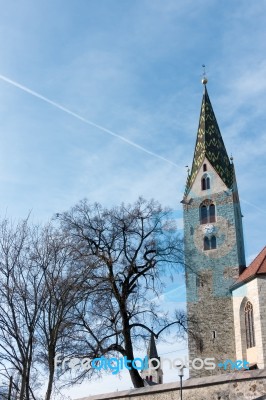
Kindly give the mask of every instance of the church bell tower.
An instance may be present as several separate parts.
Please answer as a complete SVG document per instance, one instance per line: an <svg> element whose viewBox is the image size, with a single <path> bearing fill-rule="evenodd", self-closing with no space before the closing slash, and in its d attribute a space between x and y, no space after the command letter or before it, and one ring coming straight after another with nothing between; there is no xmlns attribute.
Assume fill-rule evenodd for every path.
<svg viewBox="0 0 266 400"><path fill-rule="evenodd" d="M191 170L188 174L183 201L185 262L186 272L187 304L188 320L189 360L196 359L215 358L217 365L221 362L230 359L235 360L235 350L234 327L232 300L230 289L232 285L245 268L245 260L241 210L240 206L234 166L232 157L229 159L210 100L207 89L207 78L202 79L204 88L194 155ZM190 377L197 377L224 372L222 368L217 367L213 370L207 370L199 360L196 368L190 368Z"/></svg>
<svg viewBox="0 0 266 400"><path fill-rule="evenodd" d="M147 351L147 357L149 361L152 365L152 368L144 369L146 370L141 371L141 375L144 381L144 386L149 386L163 383L163 371L160 365L160 358L158 355L157 349L155 341L155 337L152 333L151 335Z"/></svg>

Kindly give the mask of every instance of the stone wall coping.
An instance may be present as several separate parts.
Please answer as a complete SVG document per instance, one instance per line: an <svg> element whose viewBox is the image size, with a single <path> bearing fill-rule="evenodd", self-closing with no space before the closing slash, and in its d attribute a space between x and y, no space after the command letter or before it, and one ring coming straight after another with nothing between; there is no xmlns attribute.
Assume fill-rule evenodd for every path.
<svg viewBox="0 0 266 400"><path fill-rule="evenodd" d="M193 378L183 381L183 388L184 390L193 388L197 388L220 384L227 384L231 382L244 381L248 380L261 379L266 378L266 369L258 369L260 370L243 371L239 371L226 374L217 375L198 378ZM147 395L156 393L172 391L180 388L179 379L178 381L169 383L132 389L123 391L107 393L85 397L76 399L77 400L107 400L123 398L127 397Z"/></svg>

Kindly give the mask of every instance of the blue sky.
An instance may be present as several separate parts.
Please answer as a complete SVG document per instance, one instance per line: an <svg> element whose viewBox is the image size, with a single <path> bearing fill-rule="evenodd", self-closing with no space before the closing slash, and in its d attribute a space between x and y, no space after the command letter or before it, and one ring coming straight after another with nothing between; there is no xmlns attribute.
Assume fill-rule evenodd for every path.
<svg viewBox="0 0 266 400"><path fill-rule="evenodd" d="M266 2L199 0L109 0L1 1L0 28L0 74L42 95L81 116L170 161L162 160L68 114L0 78L0 215L23 219L31 210L34 221L46 222L56 213L67 209L84 197L110 206L122 202L133 202L139 195L156 200L179 211L186 177L186 165L191 165L202 97L201 64L205 63L209 80L208 91L229 154L233 153L244 219L245 243L248 261L257 254L265 244L266 188L265 169L266 137L266 47L265 22Z"/></svg>

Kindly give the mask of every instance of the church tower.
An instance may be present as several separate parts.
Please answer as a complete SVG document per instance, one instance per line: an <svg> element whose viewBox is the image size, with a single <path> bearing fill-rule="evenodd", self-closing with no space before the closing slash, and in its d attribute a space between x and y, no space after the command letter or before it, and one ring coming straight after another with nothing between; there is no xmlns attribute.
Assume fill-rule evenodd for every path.
<svg viewBox="0 0 266 400"><path fill-rule="evenodd" d="M232 157L229 159L210 100L207 90L207 78L202 79L204 88L194 155L191 170L188 174L183 201L184 225L184 238L186 277L188 322L189 360L197 359L215 358L217 364L228 359L235 360L235 347L233 309L230 288L245 268L245 261L242 220L236 179ZM199 377L223 372L222 368L218 367L214 370L206 370L202 363L199 359L189 371L191 377Z"/></svg>
<svg viewBox="0 0 266 400"><path fill-rule="evenodd" d="M150 386L156 384L162 384L163 382L163 372L160 366L160 358L157 351L154 335L152 333L151 335L147 351L147 357L149 361L153 366L152 368L149 368L145 370L141 371L141 376L144 380L145 384L145 386Z"/></svg>

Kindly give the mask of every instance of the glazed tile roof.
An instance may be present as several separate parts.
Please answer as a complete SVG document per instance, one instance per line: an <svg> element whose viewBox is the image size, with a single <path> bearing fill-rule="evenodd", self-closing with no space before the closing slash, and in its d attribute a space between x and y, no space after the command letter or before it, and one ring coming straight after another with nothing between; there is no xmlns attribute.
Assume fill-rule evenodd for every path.
<svg viewBox="0 0 266 400"><path fill-rule="evenodd" d="M258 275L262 274L266 274L266 245L262 250L246 269L244 270L237 280L233 286L233 288L249 280L250 280Z"/></svg>
<svg viewBox="0 0 266 400"><path fill-rule="evenodd" d="M231 164L224 144L216 118L210 101L206 86L205 84L201 108L199 123L192 167L190 175L188 176L185 193L187 194L193 183L202 164L205 157L207 158L216 171L228 188L231 188L233 181L233 173Z"/></svg>

